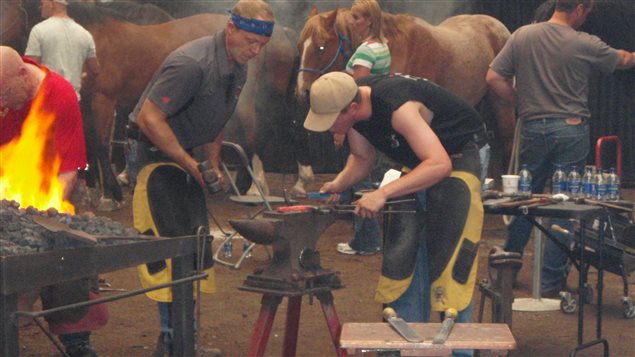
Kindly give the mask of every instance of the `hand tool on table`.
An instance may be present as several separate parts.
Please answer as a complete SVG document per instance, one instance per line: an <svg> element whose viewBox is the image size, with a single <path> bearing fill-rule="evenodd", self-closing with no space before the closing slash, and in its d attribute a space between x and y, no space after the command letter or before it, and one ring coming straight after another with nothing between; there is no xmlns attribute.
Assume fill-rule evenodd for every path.
<svg viewBox="0 0 635 357"><path fill-rule="evenodd" d="M398 317L394 309L390 307L386 307L383 311L383 316L386 321L392 326L394 330L406 340L414 343L419 342L423 342L423 338L422 338L402 319Z"/></svg>
<svg viewBox="0 0 635 357"><path fill-rule="evenodd" d="M613 203L606 202L585 198L577 198L575 201L576 204L585 204L601 206L603 207L610 208L627 212L633 212L633 209L628 207L623 206Z"/></svg>
<svg viewBox="0 0 635 357"><path fill-rule="evenodd" d="M445 318L443 322L440 330L433 339L433 344L444 344L448 338L450 334L455 323L455 319L458 314L457 310L453 308L450 308L445 311Z"/></svg>
<svg viewBox="0 0 635 357"><path fill-rule="evenodd" d="M500 204L501 207L506 207L525 208L546 205L554 203L554 200L544 197L537 197L535 198L506 202Z"/></svg>

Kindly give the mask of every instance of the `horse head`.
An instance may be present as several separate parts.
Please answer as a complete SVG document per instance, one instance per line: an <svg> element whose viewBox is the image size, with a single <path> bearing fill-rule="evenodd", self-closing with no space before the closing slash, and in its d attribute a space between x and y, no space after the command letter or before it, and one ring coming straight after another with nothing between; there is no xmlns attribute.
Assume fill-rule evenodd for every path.
<svg viewBox="0 0 635 357"><path fill-rule="evenodd" d="M9 0L7 1L0 1L0 45L10 46L21 52L26 42L26 38L30 30L27 11L23 5L22 0Z"/></svg>
<svg viewBox="0 0 635 357"><path fill-rule="evenodd" d="M322 74L343 69L354 48L351 38L351 33L348 21L350 11L345 9L337 9L317 15L317 10L314 6L302 31L298 43L298 48L300 56L300 67L297 80L296 95L299 101L303 101L312 83Z"/></svg>

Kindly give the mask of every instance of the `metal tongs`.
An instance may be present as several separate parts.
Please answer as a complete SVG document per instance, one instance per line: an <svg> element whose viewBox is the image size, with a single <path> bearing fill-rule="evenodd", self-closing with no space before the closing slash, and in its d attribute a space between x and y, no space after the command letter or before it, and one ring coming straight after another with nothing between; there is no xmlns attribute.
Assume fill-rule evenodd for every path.
<svg viewBox="0 0 635 357"><path fill-rule="evenodd" d="M392 210L390 205L395 204L413 202L416 200L411 198L412 199L404 199L398 200L388 201L384 204L390 209L381 211L378 213L382 214L405 213L412 214L416 213L416 210ZM351 204L347 205L334 205L333 207L336 212L341 213L352 213L355 211L356 205Z"/></svg>

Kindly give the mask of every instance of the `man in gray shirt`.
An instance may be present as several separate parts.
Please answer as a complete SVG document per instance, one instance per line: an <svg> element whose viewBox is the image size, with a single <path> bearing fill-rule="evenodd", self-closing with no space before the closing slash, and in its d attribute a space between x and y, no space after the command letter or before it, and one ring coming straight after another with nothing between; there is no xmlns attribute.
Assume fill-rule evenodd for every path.
<svg viewBox="0 0 635 357"><path fill-rule="evenodd" d="M137 155L131 159L142 168L137 177L133 202L134 227L142 233L168 237L197 234L198 228L203 227L209 232L205 195L202 189L206 185L193 154L195 149L203 154L218 178L222 181L222 173L219 167L219 158L222 141L222 130L234 111L247 74L246 63L260 53L271 37L274 24L274 17L270 5L261 0L240 0L232 9L225 29L211 36L192 41L173 51L156 72L130 116L130 136L136 137ZM172 294L170 289L165 288L146 293L149 298L158 302L161 327L156 356L171 355L172 340L171 308ZM165 283L171 280L171 261L152 262L138 268L143 287ZM209 277L197 282L202 292L213 293L215 288L211 254L206 250L205 267Z"/></svg>
<svg viewBox="0 0 635 357"><path fill-rule="evenodd" d="M492 63L487 74L487 84L500 96L508 101L516 104L519 122L522 126L519 147L519 163L527 164L533 178L531 192L542 193L547 179L551 178L557 165L583 167L590 148L589 127L590 112L588 108L589 77L593 71L609 73L617 69L626 69L635 66L635 53L611 48L597 37L577 30L585 21L593 6L593 0L557 0L554 14L548 21L524 26L515 31ZM549 239L545 247L542 275L543 297L555 297L565 286L568 269L566 253ZM527 243L532 227L531 222L524 217L517 217L508 228L508 238L504 249L521 253ZM573 224L562 220L551 221L569 230ZM568 246L568 237L552 232L556 238Z"/></svg>

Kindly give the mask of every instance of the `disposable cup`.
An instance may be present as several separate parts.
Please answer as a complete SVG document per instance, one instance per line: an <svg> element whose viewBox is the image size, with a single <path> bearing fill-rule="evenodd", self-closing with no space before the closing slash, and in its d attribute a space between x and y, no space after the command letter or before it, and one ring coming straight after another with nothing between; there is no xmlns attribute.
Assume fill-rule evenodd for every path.
<svg viewBox="0 0 635 357"><path fill-rule="evenodd" d="M507 194L514 194L518 192L519 175L502 175L502 180L503 192Z"/></svg>

